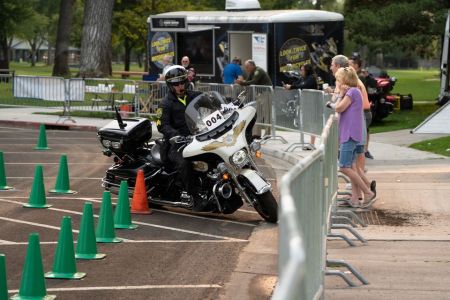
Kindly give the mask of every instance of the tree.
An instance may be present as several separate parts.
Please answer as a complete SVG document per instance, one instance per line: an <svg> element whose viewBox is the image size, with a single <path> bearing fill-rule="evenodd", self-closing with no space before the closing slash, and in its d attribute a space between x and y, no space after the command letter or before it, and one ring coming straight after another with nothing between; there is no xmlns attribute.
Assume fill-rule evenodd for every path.
<svg viewBox="0 0 450 300"><path fill-rule="evenodd" d="M15 36L22 38L28 41L30 48L31 66L35 66L38 55L38 51L45 42L51 44L56 27L55 25L57 6L58 3L52 0L34 0L29 3L30 8L32 11L30 15L16 26L14 33ZM49 50L51 50L51 45L48 46ZM48 51L48 55L50 55L50 51Z"/></svg>
<svg viewBox="0 0 450 300"><path fill-rule="evenodd" d="M147 63L148 50L147 48L148 28L147 19L150 15L168 11L191 10L201 10L224 9L224 1L202 0L198 1L195 5L189 2L185 1L143 0L118 0L115 7L114 22L114 31L113 40L120 44L124 51L124 70L129 71L130 66L131 54L134 50L140 58L143 54ZM148 71L148 64L144 63L145 71Z"/></svg>
<svg viewBox="0 0 450 300"><path fill-rule="evenodd" d="M114 4L114 0L85 0L84 13L83 30L81 48L80 76L87 77L106 77L112 75L112 68L111 64L112 56L111 34L112 22L112 16Z"/></svg>
<svg viewBox="0 0 450 300"><path fill-rule="evenodd" d="M52 74L54 76L66 76L70 75L70 70L68 64L68 53L70 42L70 35L72 24L73 14L76 2L76 0L61 0L59 18L57 36L55 51L55 61Z"/></svg>
<svg viewBox="0 0 450 300"><path fill-rule="evenodd" d="M361 46L367 46L369 50L372 54L378 52L385 53L402 53L404 57L409 57L418 56L424 58L431 57L436 50L436 45L443 31L444 25L445 0L400 0L396 1L372 0L347 0L344 7L346 19L346 27L348 34L350 40Z"/></svg>
<svg viewBox="0 0 450 300"><path fill-rule="evenodd" d="M0 69L9 69L9 48L8 41L13 35L17 27L20 22L24 22L32 13L31 5L30 4L35 1L27 0L22 1L12 0L2 0L0 3Z"/></svg>

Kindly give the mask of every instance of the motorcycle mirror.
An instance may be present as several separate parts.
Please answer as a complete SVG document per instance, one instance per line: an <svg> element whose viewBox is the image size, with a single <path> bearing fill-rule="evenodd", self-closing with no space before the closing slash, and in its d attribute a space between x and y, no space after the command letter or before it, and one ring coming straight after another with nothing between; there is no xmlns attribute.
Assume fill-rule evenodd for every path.
<svg viewBox="0 0 450 300"><path fill-rule="evenodd" d="M237 99L241 100L239 101L244 101L246 98L246 91L244 90L238 94Z"/></svg>
<svg viewBox="0 0 450 300"><path fill-rule="evenodd" d="M173 145L179 142L180 136L175 136L171 138L170 137L169 142L172 146Z"/></svg>

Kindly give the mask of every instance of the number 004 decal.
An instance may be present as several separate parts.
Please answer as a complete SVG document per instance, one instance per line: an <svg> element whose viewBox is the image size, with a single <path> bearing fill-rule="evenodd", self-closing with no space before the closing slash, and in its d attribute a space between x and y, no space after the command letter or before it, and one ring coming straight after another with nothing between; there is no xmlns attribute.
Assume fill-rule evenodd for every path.
<svg viewBox="0 0 450 300"><path fill-rule="evenodd" d="M212 129L218 126L224 122L225 120L225 119L219 110L217 110L203 119L204 124L206 125L208 129Z"/></svg>

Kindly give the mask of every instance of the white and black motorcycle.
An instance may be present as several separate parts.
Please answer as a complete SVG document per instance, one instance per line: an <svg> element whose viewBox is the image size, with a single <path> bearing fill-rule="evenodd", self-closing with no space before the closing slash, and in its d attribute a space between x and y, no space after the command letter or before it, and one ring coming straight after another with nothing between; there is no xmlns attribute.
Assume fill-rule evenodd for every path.
<svg viewBox="0 0 450 300"><path fill-rule="evenodd" d="M185 113L186 121L192 135L187 137L176 137L171 139L169 147L175 147L182 152L184 158L192 162L194 181L197 193L190 198L181 197L183 190L183 186L174 167L166 157L169 143L161 139L151 140L151 122L144 118L122 119L117 113L117 120L98 130L98 136L104 148L103 154L114 157L115 162L107 171L102 183L105 189L117 194L122 180L127 180L130 194L132 194L138 169L143 169L149 203L153 205L180 207L197 211L231 214L243 205L243 200L257 211L266 221L276 223L278 218L278 205L272 193L271 185L257 168L255 157L260 155L260 142L252 139L252 128L256 119L256 109L250 105L226 103L226 99L217 93L204 93L194 99L187 107Z"/></svg>

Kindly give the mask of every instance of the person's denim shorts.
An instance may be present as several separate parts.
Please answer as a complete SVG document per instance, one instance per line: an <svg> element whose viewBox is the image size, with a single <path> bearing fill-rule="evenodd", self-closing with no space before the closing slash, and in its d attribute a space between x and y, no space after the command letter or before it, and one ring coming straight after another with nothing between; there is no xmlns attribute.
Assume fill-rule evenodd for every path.
<svg viewBox="0 0 450 300"><path fill-rule="evenodd" d="M339 167L342 168L351 168L353 162L355 161L356 157L356 150L358 142L353 140L354 139L349 139L348 141L340 144L339 151Z"/></svg>
<svg viewBox="0 0 450 300"><path fill-rule="evenodd" d="M356 153L356 155L363 154L365 153L365 145L358 144L356 147L355 151Z"/></svg>

